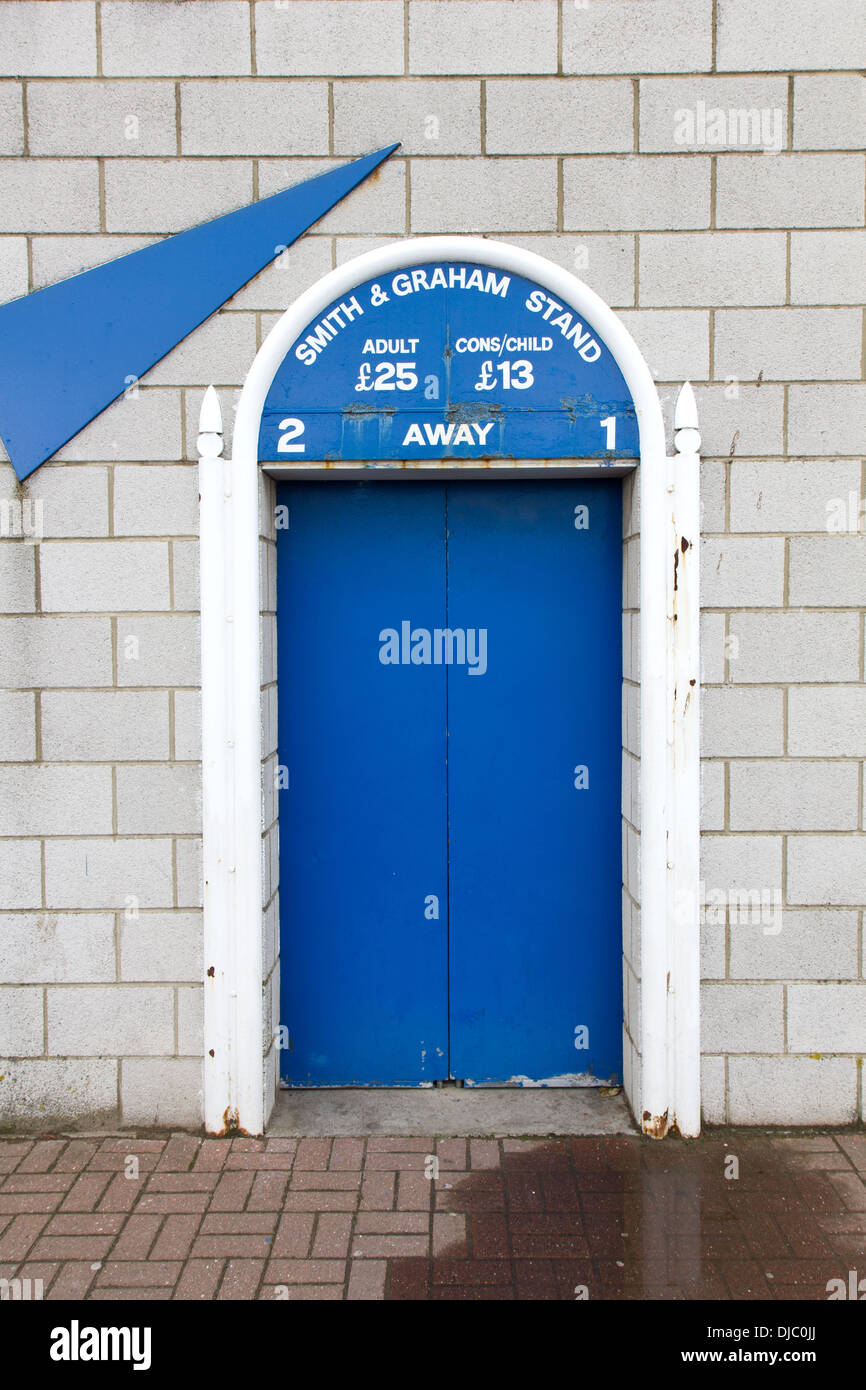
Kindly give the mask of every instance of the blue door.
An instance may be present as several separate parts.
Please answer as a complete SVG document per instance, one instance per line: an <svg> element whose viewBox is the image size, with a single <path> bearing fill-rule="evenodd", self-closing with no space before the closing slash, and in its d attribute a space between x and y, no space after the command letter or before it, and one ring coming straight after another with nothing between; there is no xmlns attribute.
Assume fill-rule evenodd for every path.
<svg viewBox="0 0 866 1390"><path fill-rule="evenodd" d="M287 769L288 787L280 793L281 1012L290 1043L282 1052L282 1074L293 1085L413 1085L447 1077L447 897L445 720L446 674L444 666L420 668L410 662L381 663L379 633L411 619L413 626L436 627L443 604L443 499L440 487L316 483L280 488L278 502L288 508L288 529L281 529L278 561L279 761Z"/></svg>
<svg viewBox="0 0 866 1390"><path fill-rule="evenodd" d="M448 684L449 766L450 1039L452 1075L477 1082L566 1079L589 1071L601 1079L620 1071L621 1041L621 505L616 483L468 484L448 489L448 617L453 627L482 622L488 627L486 674L474 680L453 667Z"/></svg>
<svg viewBox="0 0 866 1390"><path fill-rule="evenodd" d="M615 482L412 482L308 483L280 486L278 500L288 511L288 527L279 531L278 574L280 757L289 777L280 801L281 1011L289 1038L281 1072L289 1085L418 1085L453 1077L471 1084L566 1082L577 1075L608 1079L621 1073L620 896L620 488Z"/></svg>

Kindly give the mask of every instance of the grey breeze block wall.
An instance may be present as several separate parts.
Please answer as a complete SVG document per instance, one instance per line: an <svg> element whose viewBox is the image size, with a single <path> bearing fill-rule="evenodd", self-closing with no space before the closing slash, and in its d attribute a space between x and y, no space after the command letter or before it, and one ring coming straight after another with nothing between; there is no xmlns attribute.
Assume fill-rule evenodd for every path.
<svg viewBox="0 0 866 1390"><path fill-rule="evenodd" d="M58 1120L201 1123L201 970L196 421L204 386L219 387L230 440L233 403L263 335L303 288L355 253L413 233L482 233L531 248L575 271L619 311L649 360L669 416L680 381L696 383L703 438L704 776L703 1104L708 1122L846 1123L864 1115L860 1065L866 1050L864 764L866 758L863 313L864 195L864 13L858 0L225 0L57 0L46 2L0 5L0 299L14 297L259 197L396 138L404 147L391 161L19 488L3 462L0 649L0 1108L6 1125ZM274 621L265 617L266 751L273 750ZM632 949L625 973L629 1016L635 1023L639 964ZM263 548L265 607L273 606L273 536ZM266 960L273 968L276 907L270 878ZM635 609L636 568L628 546L626 608ZM763 897L764 913L742 913L739 893Z"/></svg>

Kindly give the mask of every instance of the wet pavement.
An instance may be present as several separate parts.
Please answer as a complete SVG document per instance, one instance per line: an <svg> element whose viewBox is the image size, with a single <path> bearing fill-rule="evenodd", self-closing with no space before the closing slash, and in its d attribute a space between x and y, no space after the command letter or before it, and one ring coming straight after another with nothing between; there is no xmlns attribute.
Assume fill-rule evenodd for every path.
<svg viewBox="0 0 866 1390"><path fill-rule="evenodd" d="M849 1131L793 1133L715 1129L699 1140L654 1142L635 1136L487 1139L380 1136L211 1140L185 1133L162 1137L101 1136L0 1139L0 1279L40 1281L44 1299L315 1300L828 1300L832 1290L866 1279L866 1133Z"/></svg>

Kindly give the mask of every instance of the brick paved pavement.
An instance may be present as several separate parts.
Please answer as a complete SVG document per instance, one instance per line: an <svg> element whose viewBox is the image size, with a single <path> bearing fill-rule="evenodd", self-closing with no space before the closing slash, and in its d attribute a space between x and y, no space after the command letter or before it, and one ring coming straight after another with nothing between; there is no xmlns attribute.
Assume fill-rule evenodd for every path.
<svg viewBox="0 0 866 1390"><path fill-rule="evenodd" d="M655 1143L635 1137L517 1140L406 1138L208 1139L181 1133L168 1138L80 1137L0 1140L0 1278L41 1279L47 1299L573 1299L582 1288L590 1299L827 1299L827 1280L866 1270L866 1134L842 1132L803 1136L716 1130L701 1141ZM438 1177L427 1177L430 1155L438 1158Z"/></svg>

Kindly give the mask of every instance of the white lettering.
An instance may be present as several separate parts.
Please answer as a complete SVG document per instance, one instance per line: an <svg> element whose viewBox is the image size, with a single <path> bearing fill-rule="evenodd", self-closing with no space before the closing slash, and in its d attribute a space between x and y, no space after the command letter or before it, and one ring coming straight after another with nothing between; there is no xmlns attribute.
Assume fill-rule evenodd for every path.
<svg viewBox="0 0 866 1390"><path fill-rule="evenodd" d="M392 292L401 297L421 291L443 288L475 290L507 299L511 276L477 266L453 265L446 267L436 265L429 271L422 267L398 273L391 279Z"/></svg>
<svg viewBox="0 0 866 1390"><path fill-rule="evenodd" d="M413 421L409 425L402 442L404 447L413 444L425 447L446 447L452 445L478 445L483 447L487 441L487 437L495 422L441 422L430 423L429 421L417 422Z"/></svg>
<svg viewBox="0 0 866 1390"><path fill-rule="evenodd" d="M379 664L404 666L465 665L469 675L483 675L487 669L487 629L414 628L409 620L401 620L399 634L396 628L382 629L379 634Z"/></svg>
<svg viewBox="0 0 866 1390"><path fill-rule="evenodd" d="M147 1327L81 1327L77 1319L73 1319L68 1327L54 1327L51 1332L50 1358L56 1361L132 1361L134 1370L148 1370L151 1365L151 1329Z"/></svg>

